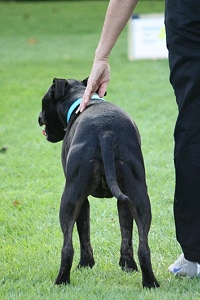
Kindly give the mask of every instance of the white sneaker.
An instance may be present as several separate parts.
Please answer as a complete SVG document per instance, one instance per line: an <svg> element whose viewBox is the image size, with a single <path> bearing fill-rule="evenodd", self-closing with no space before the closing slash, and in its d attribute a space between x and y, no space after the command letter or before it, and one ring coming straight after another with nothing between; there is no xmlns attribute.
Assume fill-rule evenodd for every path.
<svg viewBox="0 0 200 300"><path fill-rule="evenodd" d="M184 255L182 253L181 255L173 264L169 266L168 270L173 274L179 276L187 276L191 277L198 276L199 278L200 274L200 266L198 263L189 261L185 259Z"/></svg>

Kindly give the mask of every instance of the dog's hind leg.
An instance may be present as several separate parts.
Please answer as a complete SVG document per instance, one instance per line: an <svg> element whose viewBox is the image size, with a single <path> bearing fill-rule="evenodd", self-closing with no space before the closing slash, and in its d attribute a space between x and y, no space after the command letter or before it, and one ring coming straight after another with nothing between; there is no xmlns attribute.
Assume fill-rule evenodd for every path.
<svg viewBox="0 0 200 300"><path fill-rule="evenodd" d="M121 242L121 246L120 253L121 254L119 264L124 271L138 271L138 269L135 261L133 257L132 237L133 223L133 218L127 203L122 201L118 200L117 204L121 233L121 238L122 238Z"/></svg>
<svg viewBox="0 0 200 300"><path fill-rule="evenodd" d="M142 184L138 182L134 187L134 202L129 202L129 206L132 213L137 224L139 237L139 242L138 255L142 272L142 276L143 280L142 281L143 287L148 288L152 288L159 287L159 284L154 275L152 268L150 255L150 251L148 243L148 235L150 227L151 219L151 211L149 199L146 189L146 185L142 183Z"/></svg>
<svg viewBox="0 0 200 300"><path fill-rule="evenodd" d="M74 251L72 241L73 228L76 220L80 231L79 234L81 238L82 246L81 244L82 250L87 240L88 243L89 225L85 223L82 228L80 228L83 223L88 220L89 204L86 200L88 195L90 194L90 184L92 180L93 174L93 161L89 161L86 168L83 163L79 160L77 160L77 157L82 157L75 152L70 154L68 158L67 165L66 183L64 191L62 196L60 210L60 222L63 234L64 240L61 256L61 264L59 274L56 280L56 284L70 283L70 272L72 264ZM84 229L88 230L86 231L86 238L84 241ZM93 264L91 255L90 265ZM83 216L86 211L86 217ZM90 255L92 253L90 247Z"/></svg>
<svg viewBox="0 0 200 300"><path fill-rule="evenodd" d="M159 284L154 276L151 264L150 251L148 243L148 235L150 227L151 219L151 208L146 186L144 169L142 164L140 164L139 159L137 164L132 163L132 168L127 164L122 162L118 162L118 179L122 188L122 192L127 195L130 201L125 202L128 206L133 218L136 222L138 228L139 240L139 244L138 255L143 278L142 282L144 287L148 288L152 288L159 287Z"/></svg>
<svg viewBox="0 0 200 300"><path fill-rule="evenodd" d="M74 225L77 219L83 203L84 199L81 197L79 197L79 189L74 189L72 184L66 185L62 197L61 201L60 210L60 222L63 234L64 240L63 246L61 254L61 264L59 273L57 278L55 282L58 285L63 284L70 283L70 272L72 265L73 258L74 252L72 240L72 237Z"/></svg>
<svg viewBox="0 0 200 300"><path fill-rule="evenodd" d="M83 204L76 222L80 241L80 260L78 266L78 268L83 267L88 267L92 268L94 266L95 262L93 256L93 251L90 240L90 205L88 199L86 199Z"/></svg>

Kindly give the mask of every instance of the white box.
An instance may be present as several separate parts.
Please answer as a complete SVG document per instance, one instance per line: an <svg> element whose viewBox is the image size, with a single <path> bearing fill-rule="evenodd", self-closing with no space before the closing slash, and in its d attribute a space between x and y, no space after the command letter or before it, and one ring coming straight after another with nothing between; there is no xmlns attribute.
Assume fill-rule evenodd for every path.
<svg viewBox="0 0 200 300"><path fill-rule="evenodd" d="M149 14L147 15L133 15L131 19L129 20L128 25L128 57L130 60L141 59L166 59L168 56L168 51L166 47L166 39L164 21L164 14Z"/></svg>

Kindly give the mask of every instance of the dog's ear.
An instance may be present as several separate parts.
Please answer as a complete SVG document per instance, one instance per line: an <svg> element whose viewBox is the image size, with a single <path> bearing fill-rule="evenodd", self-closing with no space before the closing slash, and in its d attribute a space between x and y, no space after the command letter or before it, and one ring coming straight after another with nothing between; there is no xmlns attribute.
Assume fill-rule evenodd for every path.
<svg viewBox="0 0 200 300"><path fill-rule="evenodd" d="M85 87L87 86L88 79L90 77L88 77L86 78L85 78L82 82ZM95 91L98 95L98 93L99 89ZM108 95L107 94L107 92L105 92L104 96Z"/></svg>
<svg viewBox="0 0 200 300"><path fill-rule="evenodd" d="M86 87L87 87L88 78L90 77L88 77L83 80L82 81L83 85Z"/></svg>
<svg viewBox="0 0 200 300"><path fill-rule="evenodd" d="M56 100L64 96L65 89L67 84L67 81L64 79L60 79L54 78L53 80L53 84L51 90L51 95L54 100Z"/></svg>

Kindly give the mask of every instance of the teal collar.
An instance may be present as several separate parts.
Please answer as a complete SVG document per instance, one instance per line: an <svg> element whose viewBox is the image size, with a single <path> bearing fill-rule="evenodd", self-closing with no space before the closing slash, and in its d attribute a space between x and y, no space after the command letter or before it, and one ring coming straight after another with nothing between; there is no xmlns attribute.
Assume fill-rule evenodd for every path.
<svg viewBox="0 0 200 300"><path fill-rule="evenodd" d="M82 100L82 98L78 98L70 107L67 114L67 123L69 123L70 118L73 112L80 104ZM100 100L105 101L105 99L101 98L96 94L92 96L91 100Z"/></svg>

